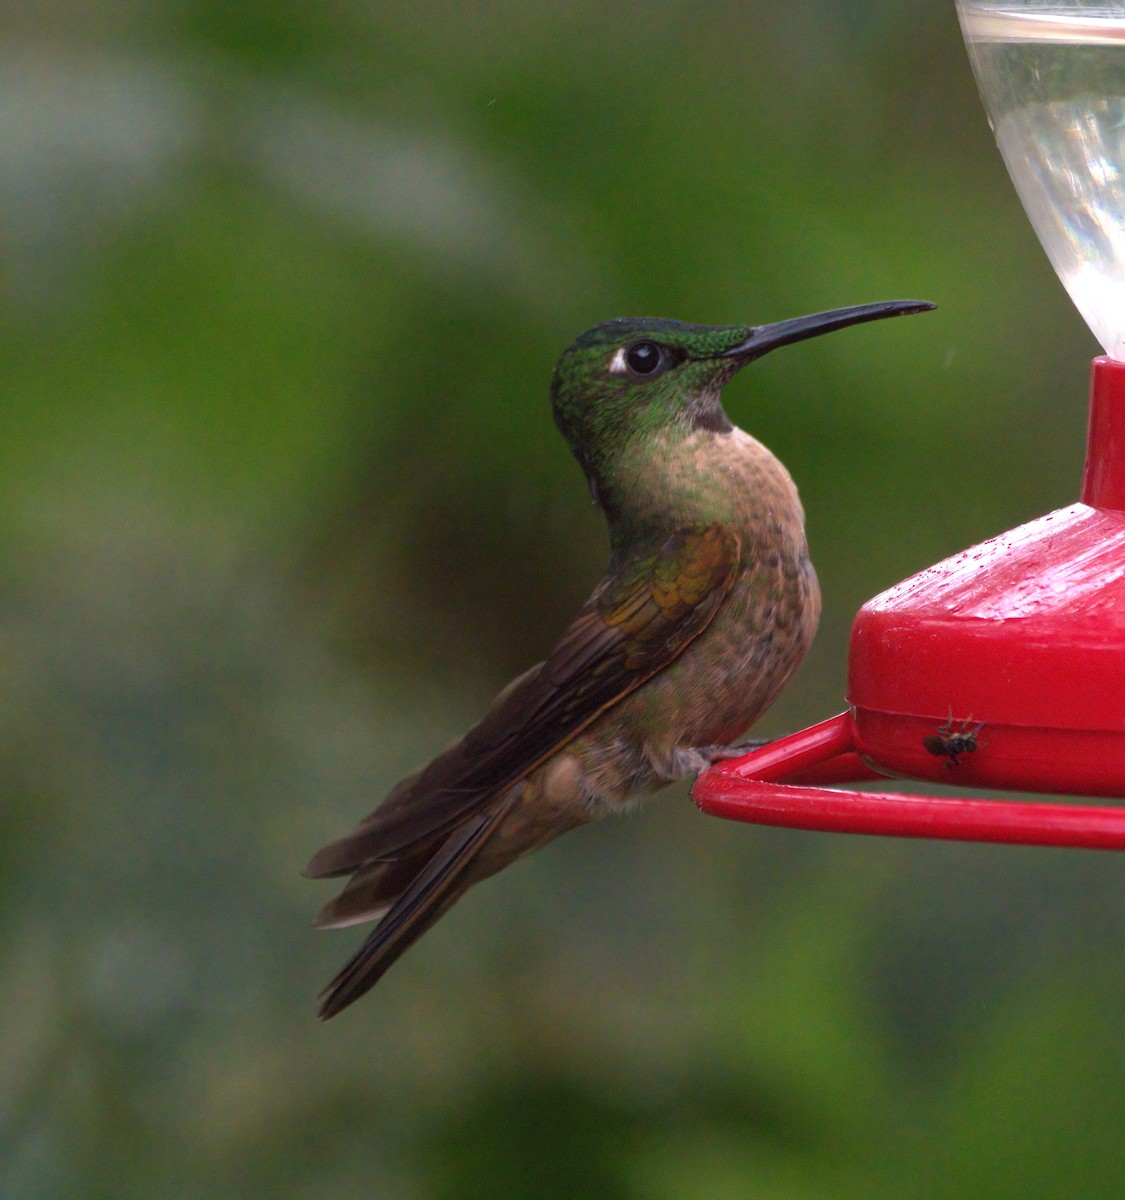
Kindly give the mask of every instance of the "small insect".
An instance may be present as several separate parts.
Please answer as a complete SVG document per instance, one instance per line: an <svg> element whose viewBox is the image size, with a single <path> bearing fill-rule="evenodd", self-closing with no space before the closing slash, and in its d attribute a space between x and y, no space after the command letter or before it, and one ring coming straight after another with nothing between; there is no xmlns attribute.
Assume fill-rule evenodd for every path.
<svg viewBox="0 0 1125 1200"><path fill-rule="evenodd" d="M978 736L983 726L983 722L973 725L971 715L965 722L954 722L951 709L947 722L936 729L935 733L923 738L923 746L933 756L946 758L945 768L952 768L959 765L959 756L976 751L979 744Z"/></svg>

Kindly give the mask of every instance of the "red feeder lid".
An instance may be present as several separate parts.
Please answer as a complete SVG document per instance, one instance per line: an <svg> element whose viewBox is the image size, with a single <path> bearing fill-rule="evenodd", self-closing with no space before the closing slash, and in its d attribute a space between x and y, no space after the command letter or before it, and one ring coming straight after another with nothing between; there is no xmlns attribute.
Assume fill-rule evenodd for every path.
<svg viewBox="0 0 1125 1200"><path fill-rule="evenodd" d="M1081 503L1062 509L945 560L872 599L860 611L853 626L847 695L854 707L890 713L943 716L949 711L996 723L1058 729L1125 731L1125 364L1099 357L1093 363L1089 452Z"/></svg>

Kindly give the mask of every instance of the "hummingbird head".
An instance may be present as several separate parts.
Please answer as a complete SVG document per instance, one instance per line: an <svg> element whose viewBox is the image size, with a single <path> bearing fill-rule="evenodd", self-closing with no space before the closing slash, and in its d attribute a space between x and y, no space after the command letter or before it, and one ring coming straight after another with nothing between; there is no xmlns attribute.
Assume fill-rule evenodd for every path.
<svg viewBox="0 0 1125 1200"><path fill-rule="evenodd" d="M838 309L761 326L712 327L654 318L629 318L607 321L583 333L561 356L552 379L552 398L555 421L596 490L598 477L624 444L636 437L677 430L725 433L733 429L721 405L721 388L743 366L775 348L854 324L934 308L924 301L892 301Z"/></svg>

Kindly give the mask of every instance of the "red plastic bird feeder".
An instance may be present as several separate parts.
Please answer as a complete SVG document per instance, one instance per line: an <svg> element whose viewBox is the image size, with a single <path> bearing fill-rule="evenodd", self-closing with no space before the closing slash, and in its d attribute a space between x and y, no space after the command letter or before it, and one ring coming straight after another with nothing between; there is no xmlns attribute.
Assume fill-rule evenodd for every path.
<svg viewBox="0 0 1125 1200"><path fill-rule="evenodd" d="M695 802L706 813L750 822L831 831L1125 850L1125 807L836 791L832 785L894 776L966 787L1125 798L1125 362L1102 356L1093 361L1087 454L1080 501L947 559L864 604L852 626L846 713L704 772L694 787ZM1125 117L1125 4L1115 17L1104 4L1041 15L1033 2L1021 8L958 0L962 27L1001 151L1036 231L1069 292L1108 351L1125 359L1125 141L1118 136ZM1109 81L1121 84L1119 95L1103 95Z"/></svg>

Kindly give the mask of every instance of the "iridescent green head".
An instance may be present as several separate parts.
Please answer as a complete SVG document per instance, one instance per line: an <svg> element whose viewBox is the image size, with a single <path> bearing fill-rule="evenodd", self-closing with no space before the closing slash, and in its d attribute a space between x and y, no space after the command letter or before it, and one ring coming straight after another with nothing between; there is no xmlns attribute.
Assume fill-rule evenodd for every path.
<svg viewBox="0 0 1125 1200"><path fill-rule="evenodd" d="M561 356L552 379L552 398L555 421L592 482L624 442L636 436L674 430L728 432L732 427L721 406L721 388L740 368L774 348L854 324L929 309L934 305L918 301L893 301L839 309L762 326L709 327L662 319L630 318L608 321L583 333Z"/></svg>

